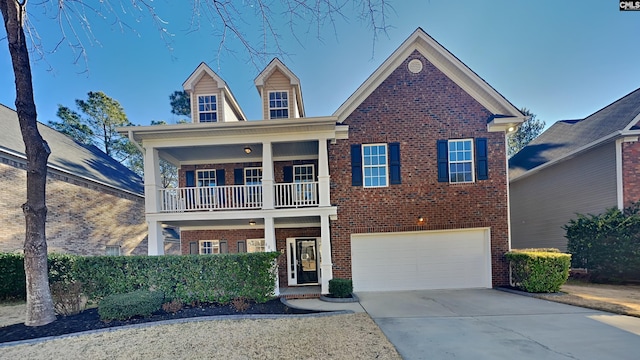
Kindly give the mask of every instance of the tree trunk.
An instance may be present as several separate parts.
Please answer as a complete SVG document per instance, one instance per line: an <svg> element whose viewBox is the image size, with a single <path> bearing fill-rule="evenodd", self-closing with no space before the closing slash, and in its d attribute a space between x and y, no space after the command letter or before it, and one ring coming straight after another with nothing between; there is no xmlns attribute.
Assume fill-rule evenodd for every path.
<svg viewBox="0 0 640 360"><path fill-rule="evenodd" d="M41 326L52 322L56 320L54 308L49 287L47 263L47 250L45 228L47 210L45 200L45 189L47 173L47 160L51 150L38 132L36 107L34 102L32 81L28 50L24 33L23 22L25 12L26 0L21 1L13 0L0 0L0 10L3 16L15 78L16 90L16 99L15 104L24 143L27 160L27 202L21 206L25 215L26 225L24 252L24 261L27 289L27 314L25 324L29 326Z"/></svg>

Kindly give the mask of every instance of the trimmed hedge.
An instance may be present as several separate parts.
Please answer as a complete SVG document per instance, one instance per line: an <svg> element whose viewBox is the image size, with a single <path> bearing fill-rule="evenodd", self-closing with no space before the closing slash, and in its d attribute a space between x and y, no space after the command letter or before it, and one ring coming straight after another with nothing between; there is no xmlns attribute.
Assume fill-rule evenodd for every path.
<svg viewBox="0 0 640 360"><path fill-rule="evenodd" d="M101 320L105 321L116 320L127 320L137 316L148 317L160 309L165 298L163 293L158 291L138 290L130 293L110 295L106 297L99 303L98 310Z"/></svg>
<svg viewBox="0 0 640 360"><path fill-rule="evenodd" d="M533 293L548 293L557 292L566 281L568 279L571 255L562 253L541 251L535 251L535 249L526 249L530 251L514 250L505 254L506 259L510 262L511 274L513 284L518 288L525 291Z"/></svg>
<svg viewBox="0 0 640 360"><path fill-rule="evenodd" d="M329 280L329 292L333 297L340 298L346 298L351 296L353 289L352 280L339 278L336 278Z"/></svg>
<svg viewBox="0 0 640 360"><path fill-rule="evenodd" d="M11 299L26 299L26 279L24 271L24 254L0 253L0 299L4 300Z"/></svg>
<svg viewBox="0 0 640 360"><path fill-rule="evenodd" d="M163 292L169 301L179 300L185 303L202 302L229 303L233 298L242 297L261 303L274 297L276 273L273 261L280 255L279 251L267 253L256 253L201 255L131 256L94 256L88 257L68 255L49 255L50 282L61 281L80 281L83 285L83 292L90 300L99 300L109 295L126 293L141 289L153 289ZM5 289L1 295L17 293L14 297L25 296L25 279L22 255L3 254L0 258L0 269L9 268L0 273L0 289Z"/></svg>
<svg viewBox="0 0 640 360"><path fill-rule="evenodd" d="M26 300L26 278L24 270L24 255L13 253L0 253L0 299L15 299ZM73 263L78 256L59 254L48 254L49 283L52 284L56 282L71 282L73 277Z"/></svg>
<svg viewBox="0 0 640 360"><path fill-rule="evenodd" d="M584 268L588 270L592 279L608 281L617 281L640 280L640 203L636 203L622 211L616 208L612 208L599 215L585 215L579 214L564 227L568 241L568 252L572 254L572 267L577 268Z"/></svg>

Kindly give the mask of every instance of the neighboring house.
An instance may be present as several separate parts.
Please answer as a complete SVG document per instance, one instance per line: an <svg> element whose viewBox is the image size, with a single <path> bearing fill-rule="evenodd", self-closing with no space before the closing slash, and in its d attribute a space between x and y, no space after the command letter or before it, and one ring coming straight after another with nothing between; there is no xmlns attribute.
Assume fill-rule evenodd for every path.
<svg viewBox="0 0 640 360"><path fill-rule="evenodd" d="M142 179L125 167L94 146L81 145L70 138L40 123L37 127L51 149L48 165L48 175L46 192L47 216L46 236L49 253L65 253L83 255L127 255L147 253L147 228L144 217L144 201ZM0 252L22 252L25 238L25 221L21 206L26 200L26 158L17 113L10 108L0 105L0 123L2 127L0 134L0 181L3 185L0 191L0 215L3 225L3 231L0 235ZM168 247L167 252L173 251Z"/></svg>
<svg viewBox="0 0 640 360"><path fill-rule="evenodd" d="M280 251L278 287L321 285L321 293L328 293L328 281L334 277L353 278L355 291L507 286L509 273L503 255L509 248L507 172L505 133L525 120L521 112L425 32L418 28L331 116L305 117L300 80L276 58L254 79L264 108L261 121L247 121L226 83L204 63L184 82L184 89L191 94L193 124L132 127L118 129L145 148L145 188L150 254L162 254L160 231L162 224L181 227L182 254L203 254L266 251ZM161 157L179 167L179 189L161 189L158 162Z"/></svg>
<svg viewBox="0 0 640 360"><path fill-rule="evenodd" d="M582 120L569 120L557 122L509 160L511 217L512 225L512 248L553 247L566 251L567 241L562 227L578 214L599 214L612 207L624 208L634 202L640 201L640 144L638 140L640 133L640 89L638 89Z"/></svg>

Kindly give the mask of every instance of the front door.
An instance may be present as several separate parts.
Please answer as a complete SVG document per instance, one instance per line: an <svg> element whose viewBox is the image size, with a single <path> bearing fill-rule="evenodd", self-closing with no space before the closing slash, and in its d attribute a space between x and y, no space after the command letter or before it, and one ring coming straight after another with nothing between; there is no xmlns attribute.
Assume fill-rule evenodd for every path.
<svg viewBox="0 0 640 360"><path fill-rule="evenodd" d="M287 250L288 280L288 285L305 285L318 283L318 263L317 240L314 238L308 239L287 239Z"/></svg>

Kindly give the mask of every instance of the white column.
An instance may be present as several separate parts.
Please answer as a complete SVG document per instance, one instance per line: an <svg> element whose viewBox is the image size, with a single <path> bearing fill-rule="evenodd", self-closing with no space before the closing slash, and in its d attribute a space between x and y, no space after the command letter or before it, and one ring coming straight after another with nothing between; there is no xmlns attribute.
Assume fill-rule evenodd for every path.
<svg viewBox="0 0 640 360"><path fill-rule="evenodd" d="M162 231L162 223L155 221L148 221L148 255L164 255L164 241Z"/></svg>
<svg viewBox="0 0 640 360"><path fill-rule="evenodd" d="M263 203L263 209L274 209L274 175L273 168L272 151L272 147L270 142L264 142L263 145L262 173Z"/></svg>
<svg viewBox="0 0 640 360"><path fill-rule="evenodd" d="M159 192L161 186L158 149L152 148L146 148L144 156L144 180L145 202L145 209L146 213L156 213L160 211Z"/></svg>
<svg viewBox="0 0 640 360"><path fill-rule="evenodd" d="M332 262L331 249L330 234L329 215L322 215L321 218L321 294L329 294L329 280L333 279L332 270Z"/></svg>
<svg viewBox="0 0 640 360"><path fill-rule="evenodd" d="M328 161L327 139L322 139L322 137L319 141L318 168L319 196L319 206L331 206L330 197L330 179Z"/></svg>
<svg viewBox="0 0 640 360"><path fill-rule="evenodd" d="M274 221L273 217L264 217L264 226L265 248L265 252L277 251L275 233ZM274 273L276 274L275 285L275 296L279 295L279 281L277 260L275 260L274 265Z"/></svg>

